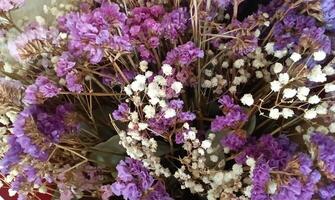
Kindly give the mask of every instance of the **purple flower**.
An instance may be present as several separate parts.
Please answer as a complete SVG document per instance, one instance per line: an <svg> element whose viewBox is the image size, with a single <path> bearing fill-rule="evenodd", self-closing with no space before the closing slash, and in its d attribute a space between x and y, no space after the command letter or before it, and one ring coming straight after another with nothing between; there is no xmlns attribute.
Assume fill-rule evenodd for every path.
<svg viewBox="0 0 335 200"><path fill-rule="evenodd" d="M6 12L20 7L24 4L25 0L2 0L0 6L0 10Z"/></svg>
<svg viewBox="0 0 335 200"><path fill-rule="evenodd" d="M200 58L203 58L204 54L204 52L200 49L192 42L187 42L187 43L180 45L173 49L172 51L168 52L165 61L162 62L168 64L170 64L172 66L177 66L186 67L190 65L193 62Z"/></svg>
<svg viewBox="0 0 335 200"><path fill-rule="evenodd" d="M177 40L179 36L180 36L186 31L189 18L190 18L186 8L178 8L169 13L165 14L162 21L161 25L163 30L163 34L166 39L173 40L173 41Z"/></svg>
<svg viewBox="0 0 335 200"><path fill-rule="evenodd" d="M258 160L257 161L254 170L253 169L252 182L251 199L254 200L268 200L270 199L268 194L266 192L267 183L270 181L270 168L264 159L260 159Z"/></svg>
<svg viewBox="0 0 335 200"><path fill-rule="evenodd" d="M76 63L77 62L72 61L69 52L63 52L58 61L57 64L56 72L58 77L62 77L67 75L74 67Z"/></svg>
<svg viewBox="0 0 335 200"><path fill-rule="evenodd" d="M120 161L116 168L118 173L116 180L116 182L112 184L111 189L113 193L117 196L123 196L123 198L131 200L148 199L154 199L148 197L152 196L160 196L165 198L169 195L165 191L164 187L161 185L156 185L158 184L150 174L148 170L144 167L142 162L137 160L132 159L127 157L124 161Z"/></svg>
<svg viewBox="0 0 335 200"><path fill-rule="evenodd" d="M224 112L222 116L216 116L216 117L211 123L211 130L214 132L218 132L226 128L232 128L237 125L241 122L243 122L247 120L247 116L246 114L239 105L235 104L233 99L227 95L224 95L219 99L219 103L222 105Z"/></svg>
<svg viewBox="0 0 335 200"><path fill-rule="evenodd" d="M66 76L66 85L69 91L77 93L81 93L84 89L84 88L81 82L81 78L79 74L75 71L70 71Z"/></svg>
<svg viewBox="0 0 335 200"><path fill-rule="evenodd" d="M75 56L80 57L85 56L89 59L91 63L95 64L100 62L104 54L104 49L107 49L117 51L130 51L131 47L129 41L128 36L122 32L126 17L125 13L121 13L118 5L104 1L101 5L101 7L95 9L90 12L78 13L80 12L74 12L66 15L58 19L60 29L68 33L70 38L68 46L69 52ZM120 30L122 35L119 35L118 30Z"/></svg>
<svg viewBox="0 0 335 200"><path fill-rule="evenodd" d="M39 104L43 103L46 99L54 97L58 95L61 89L51 82L47 77L43 76L38 76L33 85L28 86L26 90L25 89L25 94L23 100L26 104Z"/></svg>
<svg viewBox="0 0 335 200"><path fill-rule="evenodd" d="M335 196L335 182L333 182L320 188L318 192L321 199L322 200L330 200L334 198Z"/></svg>
<svg viewBox="0 0 335 200"><path fill-rule="evenodd" d="M334 137L320 133L313 133L310 140L313 147L317 156L318 165L321 171L325 173L325 174L328 178L333 179L335 176L335 141Z"/></svg>
<svg viewBox="0 0 335 200"><path fill-rule="evenodd" d="M326 29L331 30L335 30L335 2L331 0L321 0L321 7L323 15L323 20L325 23Z"/></svg>
<svg viewBox="0 0 335 200"><path fill-rule="evenodd" d="M274 26L274 33L275 47L278 49L282 49L286 47L291 46L294 48L299 48L306 49L310 48L315 51L321 49L326 52L330 52L330 39L324 34L325 30L317 27L314 18L307 16L302 15L294 12L289 12L284 18L284 19L278 22Z"/></svg>
<svg viewBox="0 0 335 200"><path fill-rule="evenodd" d="M118 105L118 109L114 111L113 112L112 114L114 119L117 120L122 121L126 121L130 120L128 118L130 113L130 109L128 105L129 104L124 103L120 103L122 104Z"/></svg>
<svg viewBox="0 0 335 200"><path fill-rule="evenodd" d="M219 7L222 9L224 9L229 6L232 2L232 0L214 0L214 3Z"/></svg>
<svg viewBox="0 0 335 200"><path fill-rule="evenodd" d="M275 138L270 135L264 135L257 140L253 141L251 140L235 158L236 163L243 163L247 160L247 156L252 157L255 159L261 158L265 160L271 168L282 169L286 166L288 162L292 157L296 145L289 143L287 138L282 136L278 138Z"/></svg>
<svg viewBox="0 0 335 200"><path fill-rule="evenodd" d="M13 135L12 135L8 137L7 142L9 146L9 148L8 150L3 157L0 162L0 170L2 174L7 174L9 171L11 166L17 163L22 158L20 158L23 152L23 150L21 146L17 141L17 137Z"/></svg>
<svg viewBox="0 0 335 200"><path fill-rule="evenodd" d="M222 138L220 142L223 147L227 147L232 150L235 151L239 150L240 149L246 144L247 140L247 138L245 134L237 132L230 132Z"/></svg>

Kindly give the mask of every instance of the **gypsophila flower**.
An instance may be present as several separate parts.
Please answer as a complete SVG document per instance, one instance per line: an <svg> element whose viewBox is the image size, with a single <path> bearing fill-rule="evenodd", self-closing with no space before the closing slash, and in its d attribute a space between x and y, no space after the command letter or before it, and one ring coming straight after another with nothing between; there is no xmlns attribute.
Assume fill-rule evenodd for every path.
<svg viewBox="0 0 335 200"><path fill-rule="evenodd" d="M251 94L245 94L241 99L242 104L249 106L253 105L254 101L254 100Z"/></svg>

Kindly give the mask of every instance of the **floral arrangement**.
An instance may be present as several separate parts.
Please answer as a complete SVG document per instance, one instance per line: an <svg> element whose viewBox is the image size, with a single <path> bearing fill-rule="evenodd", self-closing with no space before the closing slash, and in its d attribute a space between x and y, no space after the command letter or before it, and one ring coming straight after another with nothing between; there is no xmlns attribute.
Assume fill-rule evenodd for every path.
<svg viewBox="0 0 335 200"><path fill-rule="evenodd" d="M1 21L0 108L0 160L1 186L8 189L9 195L17 196L18 200L39 199L38 193L43 193L62 200L87 199L168 200L174 199L243 200L309 200L313 199L328 200L335 199L335 9L335 0L275 0L263 1L241 0L77 0L59 2L52 0L41 7L42 13L31 18L17 18L13 17L32 2L21 0L0 0Z"/></svg>

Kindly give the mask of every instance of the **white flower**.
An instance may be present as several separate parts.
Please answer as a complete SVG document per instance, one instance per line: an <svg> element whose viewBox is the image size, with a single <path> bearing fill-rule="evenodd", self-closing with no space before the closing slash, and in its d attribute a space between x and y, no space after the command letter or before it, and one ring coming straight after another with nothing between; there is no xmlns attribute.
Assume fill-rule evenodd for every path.
<svg viewBox="0 0 335 200"><path fill-rule="evenodd" d="M253 105L254 101L253 96L250 94L244 94L244 95L241 99L242 104L249 106Z"/></svg>
<svg viewBox="0 0 335 200"><path fill-rule="evenodd" d="M290 78L288 74L289 73L280 73L278 79L280 83L284 85L288 83Z"/></svg>
<svg viewBox="0 0 335 200"><path fill-rule="evenodd" d="M267 193L270 194L275 194L277 189L277 183L273 181L270 181L267 186Z"/></svg>
<svg viewBox="0 0 335 200"><path fill-rule="evenodd" d="M181 91L183 87L182 83L177 81L175 82L171 85L171 88L177 93L175 94L179 94Z"/></svg>
<svg viewBox="0 0 335 200"><path fill-rule="evenodd" d="M287 108L283 108L282 112L282 116L286 119L294 116L294 111L291 109Z"/></svg>
<svg viewBox="0 0 335 200"><path fill-rule="evenodd" d="M143 72L147 71L148 67L148 62L144 60L145 61L142 61L138 64L140 64L140 70Z"/></svg>
<svg viewBox="0 0 335 200"><path fill-rule="evenodd" d="M312 119L316 118L317 114L316 110L315 109L311 109L306 111L305 110L304 118L308 119Z"/></svg>
<svg viewBox="0 0 335 200"><path fill-rule="evenodd" d="M318 65L316 66L312 69L307 77L310 81L315 82L322 82L320 83L327 81L326 74L323 73L321 69L321 67L322 66Z"/></svg>
<svg viewBox="0 0 335 200"><path fill-rule="evenodd" d="M176 111L174 109L170 108L169 108L165 111L164 116L164 118L168 119L176 116Z"/></svg>
<svg viewBox="0 0 335 200"><path fill-rule="evenodd" d="M210 161L215 163L218 162L218 158L219 159L217 155L211 155L210 157Z"/></svg>
<svg viewBox="0 0 335 200"><path fill-rule="evenodd" d="M326 54L323 50L319 50L319 51L313 53L314 60L317 61L321 61L325 59L326 58Z"/></svg>
<svg viewBox="0 0 335 200"><path fill-rule="evenodd" d="M280 58L281 58L287 55L287 51L288 52L286 48L284 49L275 51L274 54L275 57Z"/></svg>
<svg viewBox="0 0 335 200"><path fill-rule="evenodd" d="M144 130L148 128L148 124L146 123L138 123L139 131Z"/></svg>
<svg viewBox="0 0 335 200"><path fill-rule="evenodd" d="M309 96L308 103L313 104L317 104L322 100L316 95L314 95L310 97Z"/></svg>
<svg viewBox="0 0 335 200"><path fill-rule="evenodd" d="M233 64L234 67L238 69L242 67L243 65L244 67L245 61L243 59L240 59L236 60Z"/></svg>
<svg viewBox="0 0 335 200"><path fill-rule="evenodd" d="M222 66L221 64L222 68L228 68L229 67L229 63L226 61L222 62Z"/></svg>
<svg viewBox="0 0 335 200"><path fill-rule="evenodd" d="M283 92L283 98L288 99L292 98L297 94L297 90L296 89L286 88L285 88Z"/></svg>
<svg viewBox="0 0 335 200"><path fill-rule="evenodd" d="M243 173L243 169L242 165L238 164L234 164L232 168L234 174L239 176L240 175Z"/></svg>
<svg viewBox="0 0 335 200"><path fill-rule="evenodd" d="M263 78L263 74L262 71L258 71L260 70L256 71L256 77L259 78Z"/></svg>
<svg viewBox="0 0 335 200"><path fill-rule="evenodd" d="M159 97L159 94L161 89L157 83L156 82L152 82L150 83L149 83L147 91L147 95L151 98L153 98L151 99L155 98Z"/></svg>
<svg viewBox="0 0 335 200"><path fill-rule="evenodd" d="M331 133L335 133L335 122L332 123L328 126L329 130Z"/></svg>
<svg viewBox="0 0 335 200"><path fill-rule="evenodd" d="M153 118L155 116L156 110L155 112L155 107L150 105L146 105L143 109L144 114L145 112L145 117L148 118Z"/></svg>
<svg viewBox="0 0 335 200"><path fill-rule="evenodd" d="M283 69L283 65L282 64L277 62L277 64L276 62L273 66L273 72L277 74L281 72Z"/></svg>
<svg viewBox="0 0 335 200"><path fill-rule="evenodd" d="M328 65L324 67L322 71L324 72L322 73L324 73L328 76L334 75L335 73L335 69L330 65Z"/></svg>
<svg viewBox="0 0 335 200"><path fill-rule="evenodd" d="M282 87L281 83L278 81L273 81L269 84L271 84L271 90L275 92L279 92Z"/></svg>
<svg viewBox="0 0 335 200"><path fill-rule="evenodd" d="M252 157L247 157L246 163L249 167L253 168L255 166L256 162L254 158Z"/></svg>
<svg viewBox="0 0 335 200"><path fill-rule="evenodd" d="M209 77L211 77L213 75L213 71L209 69L205 69L204 72L205 75Z"/></svg>
<svg viewBox="0 0 335 200"><path fill-rule="evenodd" d="M167 82L166 79L162 76L160 75L158 75L154 77L154 82L157 82L159 85L164 86L168 83Z"/></svg>
<svg viewBox="0 0 335 200"><path fill-rule="evenodd" d="M168 76L172 75L172 67L168 64L163 64L162 69L163 73Z"/></svg>
<svg viewBox="0 0 335 200"><path fill-rule="evenodd" d="M265 45L265 50L269 55L270 53L270 55L274 53L274 43L272 42L268 43Z"/></svg>
<svg viewBox="0 0 335 200"><path fill-rule="evenodd" d="M317 105L317 107L315 109L317 113L317 114L322 115L323 115L327 114L328 110L327 111L328 105L328 104L324 102L324 103Z"/></svg>
<svg viewBox="0 0 335 200"><path fill-rule="evenodd" d="M146 77L143 75L138 75L135 77L135 81L131 83L131 89L136 92L139 91L143 91L145 88Z"/></svg>
<svg viewBox="0 0 335 200"><path fill-rule="evenodd" d="M290 58L293 62L297 62L298 61L302 58L300 54L295 52L290 56Z"/></svg>
<svg viewBox="0 0 335 200"><path fill-rule="evenodd" d="M326 93L332 92L335 91L335 84L331 83L326 83L328 84L325 84L324 88Z"/></svg>
<svg viewBox="0 0 335 200"><path fill-rule="evenodd" d="M306 101L307 97L308 93L309 95L310 89L304 86L303 87L299 87L297 93L297 98L302 101Z"/></svg>
<svg viewBox="0 0 335 200"><path fill-rule="evenodd" d="M212 143L210 140L204 140L201 145L201 146L203 149L207 149L211 147Z"/></svg>
<svg viewBox="0 0 335 200"><path fill-rule="evenodd" d="M280 117L281 113L280 114L279 109L275 108L271 108L270 110L269 117L276 120L277 119Z"/></svg>

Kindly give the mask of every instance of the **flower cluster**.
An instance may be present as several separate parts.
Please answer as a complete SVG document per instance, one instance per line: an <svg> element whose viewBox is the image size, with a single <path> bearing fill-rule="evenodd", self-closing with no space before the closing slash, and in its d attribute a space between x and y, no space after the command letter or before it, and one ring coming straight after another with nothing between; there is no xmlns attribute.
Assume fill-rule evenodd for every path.
<svg viewBox="0 0 335 200"><path fill-rule="evenodd" d="M335 5L334 0L295 0L247 1L239 0L185 1L149 0L131 1L81 0L43 2L41 13L32 11L33 17L29 18L26 10L18 8L33 3L20 0L0 0L1 23L0 56L0 185L7 187L10 196L16 195L21 200L35 199L42 193L63 200L87 198L91 199L166 200L178 199L239 200L310 200L315 199L330 200L335 198ZM18 16L24 12L25 18Z"/></svg>

